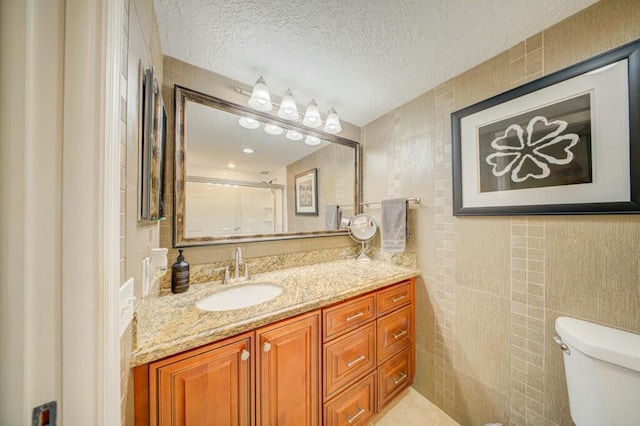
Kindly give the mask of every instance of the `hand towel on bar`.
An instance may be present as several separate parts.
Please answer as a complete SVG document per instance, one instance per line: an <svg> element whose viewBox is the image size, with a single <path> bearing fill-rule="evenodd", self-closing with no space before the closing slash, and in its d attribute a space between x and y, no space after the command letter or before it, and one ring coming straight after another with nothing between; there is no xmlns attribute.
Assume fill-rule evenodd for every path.
<svg viewBox="0 0 640 426"><path fill-rule="evenodd" d="M325 205L325 226L327 230L338 230L340 225L341 217L340 206L335 204Z"/></svg>
<svg viewBox="0 0 640 426"><path fill-rule="evenodd" d="M406 241L408 225L407 215L408 211L406 198L383 200L381 203L381 247L383 252L396 253L405 251L406 246Z"/></svg>

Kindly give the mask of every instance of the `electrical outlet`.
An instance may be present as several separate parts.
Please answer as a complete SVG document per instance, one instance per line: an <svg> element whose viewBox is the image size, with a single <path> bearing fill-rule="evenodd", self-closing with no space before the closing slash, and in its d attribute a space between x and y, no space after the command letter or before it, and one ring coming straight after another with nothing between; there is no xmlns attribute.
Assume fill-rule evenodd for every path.
<svg viewBox="0 0 640 426"><path fill-rule="evenodd" d="M57 401L52 401L33 408L32 419L31 426L56 426L57 408Z"/></svg>

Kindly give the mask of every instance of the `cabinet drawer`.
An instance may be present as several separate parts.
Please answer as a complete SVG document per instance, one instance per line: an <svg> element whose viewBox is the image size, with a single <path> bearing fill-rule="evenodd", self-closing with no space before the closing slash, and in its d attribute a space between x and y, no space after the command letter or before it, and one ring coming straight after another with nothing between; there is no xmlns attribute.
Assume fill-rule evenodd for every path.
<svg viewBox="0 0 640 426"><path fill-rule="evenodd" d="M367 421L372 418L375 412L376 380L376 373L374 372L340 394L340 396L325 404L324 411L324 424L327 426L353 426L366 424Z"/></svg>
<svg viewBox="0 0 640 426"><path fill-rule="evenodd" d="M377 314L380 316L392 311L400 307L411 303L413 299L412 285L410 281L406 281L386 289L382 290L377 293L376 306Z"/></svg>
<svg viewBox="0 0 640 426"><path fill-rule="evenodd" d="M331 397L354 380L370 371L376 367L375 347L375 323L373 322L355 331L349 333L336 339L324 347L324 394L326 400Z"/></svg>
<svg viewBox="0 0 640 426"><path fill-rule="evenodd" d="M326 341L344 332L352 330L365 323L375 318L375 294L370 294L348 302L343 303L327 309L323 310L323 319L324 323L323 340Z"/></svg>
<svg viewBox="0 0 640 426"><path fill-rule="evenodd" d="M412 351L414 351L412 346L394 356L378 368L378 412L401 391L410 385L412 381L413 361Z"/></svg>
<svg viewBox="0 0 640 426"><path fill-rule="evenodd" d="M377 320L377 354L378 362L383 362L390 356L413 343L413 330L411 306L407 306Z"/></svg>

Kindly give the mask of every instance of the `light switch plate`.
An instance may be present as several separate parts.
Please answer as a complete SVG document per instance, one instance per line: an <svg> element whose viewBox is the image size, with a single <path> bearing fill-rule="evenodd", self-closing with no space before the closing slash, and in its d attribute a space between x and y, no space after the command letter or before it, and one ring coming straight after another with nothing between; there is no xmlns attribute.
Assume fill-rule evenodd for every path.
<svg viewBox="0 0 640 426"><path fill-rule="evenodd" d="M142 260L142 285L143 297L147 295L150 289L151 279L152 274L150 270L150 266L151 260L148 256Z"/></svg>
<svg viewBox="0 0 640 426"><path fill-rule="evenodd" d="M130 277L120 288L119 306L120 312L120 337L124 332L133 319L134 305L135 300L134 293L134 278Z"/></svg>

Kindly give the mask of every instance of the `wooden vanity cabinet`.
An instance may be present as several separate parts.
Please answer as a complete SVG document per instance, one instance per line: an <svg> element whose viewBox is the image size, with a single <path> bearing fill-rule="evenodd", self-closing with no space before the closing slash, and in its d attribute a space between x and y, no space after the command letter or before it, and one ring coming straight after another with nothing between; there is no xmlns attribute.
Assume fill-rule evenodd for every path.
<svg viewBox="0 0 640 426"><path fill-rule="evenodd" d="M321 367L320 362L320 320L319 311L310 314L306 314L256 330L256 339L258 343L256 401L258 425L299 426L317 426L320 422L320 410L319 383Z"/></svg>
<svg viewBox="0 0 640 426"><path fill-rule="evenodd" d="M134 368L135 394L135 424L169 426L240 425L318 426L320 422L320 314L318 310L260 328L253 331Z"/></svg>
<svg viewBox="0 0 640 426"><path fill-rule="evenodd" d="M411 279L345 302L323 309L323 384L324 424L328 426L364 425L400 392L413 382L415 355L415 314L414 295L415 281Z"/></svg>
<svg viewBox="0 0 640 426"><path fill-rule="evenodd" d="M144 413L136 411L136 424L146 424L167 426L230 425L253 425L252 403L254 362L253 349L253 333L246 333L224 341L216 343L148 364L148 417L145 422ZM134 380L144 380L145 366L140 366L136 371ZM141 395L136 391L136 408L140 403Z"/></svg>

